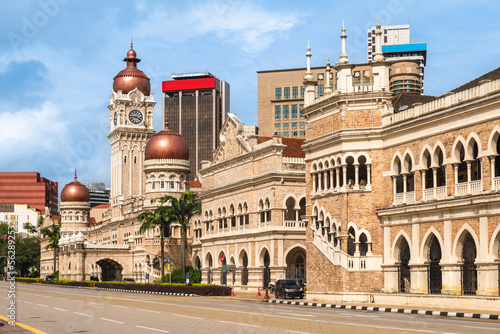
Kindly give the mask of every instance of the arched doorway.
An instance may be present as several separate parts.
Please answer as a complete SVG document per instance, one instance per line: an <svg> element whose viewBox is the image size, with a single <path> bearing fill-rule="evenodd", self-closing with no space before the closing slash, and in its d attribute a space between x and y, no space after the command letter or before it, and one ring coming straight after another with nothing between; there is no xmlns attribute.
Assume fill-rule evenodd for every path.
<svg viewBox="0 0 500 334"><path fill-rule="evenodd" d="M265 249L263 254L261 258L261 260L264 266L263 273L263 277L262 279L264 288L268 287L268 286L270 282L271 271L269 265L270 267L270 257L269 253L267 249Z"/></svg>
<svg viewBox="0 0 500 334"><path fill-rule="evenodd" d="M477 267L475 263L477 252L475 243L470 233L467 232L463 242L462 255L462 259L463 263L461 267L462 290L462 294L475 295L477 290Z"/></svg>
<svg viewBox="0 0 500 334"><path fill-rule="evenodd" d="M200 256L196 256L194 263L194 265L195 269L200 270L201 268L201 261L199 257Z"/></svg>
<svg viewBox="0 0 500 334"><path fill-rule="evenodd" d="M286 279L293 279L297 280L301 283L306 283L306 255L305 250L299 247L296 247L287 254L286 261L287 268L286 269Z"/></svg>
<svg viewBox="0 0 500 334"><path fill-rule="evenodd" d="M96 264L100 266L101 270L101 278L100 276L101 281L121 281L122 279L122 273L123 267L117 262L113 260L109 259L103 259L96 262Z"/></svg>
<svg viewBox="0 0 500 334"><path fill-rule="evenodd" d="M243 251L241 257L241 261L243 268L241 272L241 284L244 285L248 285L248 257L246 251Z"/></svg>
<svg viewBox="0 0 500 334"><path fill-rule="evenodd" d="M212 257L210 253L208 253L206 257L206 267L208 267L207 276L207 284L212 284L213 276L212 268L213 266L213 261Z"/></svg>
<svg viewBox="0 0 500 334"><path fill-rule="evenodd" d="M441 247L437 238L434 235L430 243L428 258L429 263L428 272L428 289L430 294L440 294L442 289L442 270L440 265L440 261L442 257Z"/></svg>
<svg viewBox="0 0 500 334"><path fill-rule="evenodd" d="M219 255L220 265L221 263L220 276L220 284L223 285L227 286L227 271L223 271L225 270L223 269L226 265L227 264L227 260L225 255L222 251Z"/></svg>
<svg viewBox="0 0 500 334"><path fill-rule="evenodd" d="M399 260L398 274L399 278L399 292L409 292L410 290L411 279L409 262L410 258L410 251L408 243L405 238L403 238L400 245Z"/></svg>

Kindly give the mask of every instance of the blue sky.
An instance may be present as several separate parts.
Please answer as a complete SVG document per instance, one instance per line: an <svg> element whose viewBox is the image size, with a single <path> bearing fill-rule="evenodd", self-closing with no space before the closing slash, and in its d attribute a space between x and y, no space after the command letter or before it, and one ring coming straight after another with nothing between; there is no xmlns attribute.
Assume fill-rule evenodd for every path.
<svg viewBox="0 0 500 334"><path fill-rule="evenodd" d="M332 63L338 61L341 45L339 37L343 19L347 30L347 52L352 63L366 63L366 28L375 25L378 15L383 25L410 23L412 42L427 42L428 56L424 86L425 94L439 95L500 66L500 4L496 1L416 1L412 0L366 1L246 1L242 0L188 1L111 1L41 0L37 1L11 1L4 5L0 17L0 171L38 171L43 176L60 183L60 188L72 180L73 168L77 167L80 182L103 181L110 187L110 147L106 137L109 132L109 113L107 107L112 88L112 79L126 64L121 61L130 47L130 37L134 37L134 48L142 61L139 66L150 78L156 102L154 125L157 132L161 127L161 81L168 80L173 73L208 71L231 84L231 110L247 125L257 125L257 70L305 67L305 50L308 39L312 48L312 66L323 66L329 56Z"/></svg>

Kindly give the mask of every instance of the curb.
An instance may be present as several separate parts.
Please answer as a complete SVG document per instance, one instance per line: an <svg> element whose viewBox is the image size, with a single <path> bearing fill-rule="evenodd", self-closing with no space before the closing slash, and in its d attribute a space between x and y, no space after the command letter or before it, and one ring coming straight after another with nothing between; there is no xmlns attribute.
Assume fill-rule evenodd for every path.
<svg viewBox="0 0 500 334"><path fill-rule="evenodd" d="M428 315L445 317L468 318L478 319L495 320L500 320L500 315L486 314L472 313L454 312L440 311L424 310L406 309L396 308L374 307L363 306L343 305L329 304L305 302L296 302L279 300L262 300L265 302L272 304L283 304L290 305L307 306L339 309L354 310L358 310L378 312L396 313L409 314Z"/></svg>
<svg viewBox="0 0 500 334"><path fill-rule="evenodd" d="M104 288L96 287L97 290L103 290L119 292L129 292L134 293L151 294L162 295L181 296L195 296L194 294L178 293L161 292L155 291L148 291L132 290L120 289Z"/></svg>

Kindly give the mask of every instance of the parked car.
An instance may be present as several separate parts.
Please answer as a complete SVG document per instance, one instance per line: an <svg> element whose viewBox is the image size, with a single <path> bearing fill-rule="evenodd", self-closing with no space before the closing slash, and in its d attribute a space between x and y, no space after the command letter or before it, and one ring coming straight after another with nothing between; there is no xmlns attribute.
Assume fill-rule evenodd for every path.
<svg viewBox="0 0 500 334"><path fill-rule="evenodd" d="M279 298L281 297L285 299L289 297L293 298L298 297L303 300L304 296L304 290L302 285L296 280L277 280L276 283L275 298Z"/></svg>
<svg viewBox="0 0 500 334"><path fill-rule="evenodd" d="M136 281L132 278L125 278L124 277L123 282L134 282Z"/></svg>
<svg viewBox="0 0 500 334"><path fill-rule="evenodd" d="M47 275L45 279L45 281L53 281L55 279L53 275Z"/></svg>

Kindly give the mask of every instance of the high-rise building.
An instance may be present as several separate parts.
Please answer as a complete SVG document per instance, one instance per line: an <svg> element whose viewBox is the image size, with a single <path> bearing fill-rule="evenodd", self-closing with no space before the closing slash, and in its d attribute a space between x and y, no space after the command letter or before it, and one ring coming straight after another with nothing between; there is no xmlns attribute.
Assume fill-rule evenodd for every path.
<svg viewBox="0 0 500 334"><path fill-rule="evenodd" d="M227 82L219 80L210 73L201 73L172 75L172 80L163 82L162 86L165 115L167 115L170 129L182 135L188 144L191 167L190 180L194 180L200 168L201 162L205 160L212 161L213 153L219 143L219 132L227 114L230 110L230 87Z"/></svg>
<svg viewBox="0 0 500 334"><path fill-rule="evenodd" d="M406 25L393 25L381 26L381 46L387 45L406 44L410 44L410 27L407 23ZM372 62L375 51L375 35L377 27L374 26L367 30L367 56L368 62Z"/></svg>
<svg viewBox="0 0 500 334"><path fill-rule="evenodd" d="M43 213L47 206L53 214L58 211L58 183L49 180L40 176L40 174L36 172L0 172L0 204L26 204L41 211Z"/></svg>
<svg viewBox="0 0 500 334"><path fill-rule="evenodd" d="M110 192L105 186L105 182L88 182L87 187L90 193L90 200L91 208L92 208L99 205L104 204L104 205L109 204Z"/></svg>

